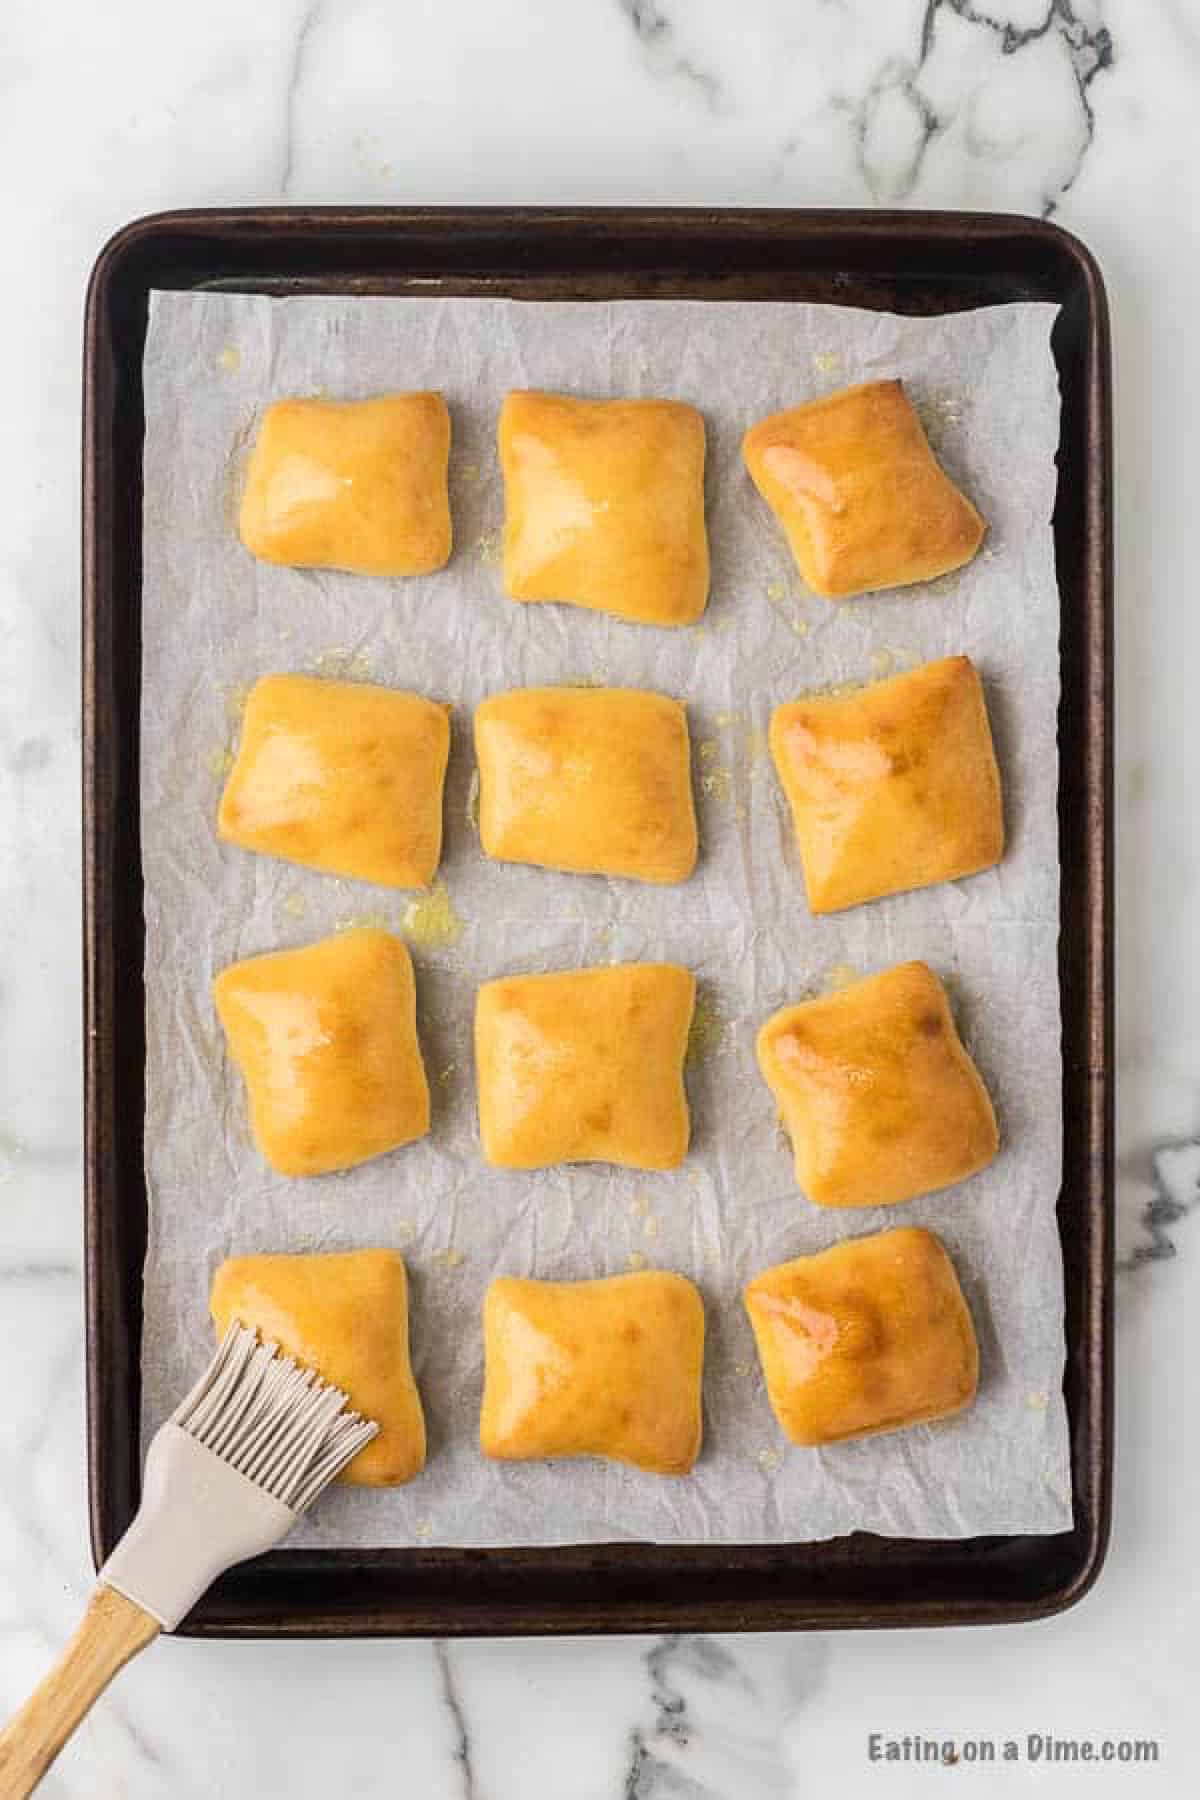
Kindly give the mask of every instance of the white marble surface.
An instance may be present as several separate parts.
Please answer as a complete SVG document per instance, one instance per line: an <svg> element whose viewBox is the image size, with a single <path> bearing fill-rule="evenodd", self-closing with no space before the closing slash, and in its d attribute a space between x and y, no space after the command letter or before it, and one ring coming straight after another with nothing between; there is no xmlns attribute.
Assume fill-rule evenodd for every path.
<svg viewBox="0 0 1200 1800"><path fill-rule="evenodd" d="M184 10L145 0L9 0L0 12L0 191L3 195L0 638L0 1709L19 1698L74 1622L89 1580L84 1517L80 1256L77 506L80 312L87 270L103 238L130 216L161 206L319 199L957 205L1047 211L1089 239L1107 273L1115 321L1119 497L1120 1221L1118 1470L1114 1545L1100 1586L1077 1611L1042 1625L971 1634L431 1645L162 1644L129 1671L45 1785L51 1797L419 1794L423 1800L783 1799L836 1781L839 1792L913 1795L938 1782L924 1767L868 1765L866 1734L1143 1736L1162 1742L1156 1769L1007 1767L960 1771L971 1794L1196 1792L1193 1518L1200 1485L1200 1429L1187 1377L1200 1349L1199 1212L1200 958L1193 921L1197 884L1195 670L1200 637L1185 555L1194 503L1192 416L1199 397L1200 3L1188 0L675 0L409 0L216 0Z"/></svg>

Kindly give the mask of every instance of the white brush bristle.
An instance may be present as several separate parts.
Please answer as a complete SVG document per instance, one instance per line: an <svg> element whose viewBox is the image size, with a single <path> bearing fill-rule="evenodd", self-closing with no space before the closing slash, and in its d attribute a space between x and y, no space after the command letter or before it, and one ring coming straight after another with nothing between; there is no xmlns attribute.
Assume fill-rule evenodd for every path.
<svg viewBox="0 0 1200 1800"><path fill-rule="evenodd" d="M348 1395L281 1353L276 1343L260 1343L256 1333L234 1320L209 1368L172 1416L174 1422L267 1493L297 1513L304 1511L359 1450L379 1433L379 1425L348 1409Z"/></svg>

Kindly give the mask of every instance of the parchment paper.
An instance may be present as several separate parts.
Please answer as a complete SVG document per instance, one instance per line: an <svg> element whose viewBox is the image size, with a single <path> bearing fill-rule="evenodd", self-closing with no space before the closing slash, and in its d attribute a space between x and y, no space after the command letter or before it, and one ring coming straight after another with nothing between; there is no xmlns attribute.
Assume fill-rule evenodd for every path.
<svg viewBox="0 0 1200 1800"><path fill-rule="evenodd" d="M922 320L812 305L290 299L167 292L153 296L146 353L142 823L146 918L148 1251L143 1359L146 1432L172 1408L212 1351L205 1296L215 1264L230 1253L400 1246L412 1272L412 1353L430 1427L427 1471L401 1491L333 1490L301 1531L323 1544L517 1545L618 1539L763 1541L822 1538L858 1528L914 1536L1057 1531L1070 1526L1060 1251L1053 1217L1061 1170L1057 825L1058 603L1050 528L1060 403L1048 342L1055 309L1032 303ZM226 1061L208 990L212 974L234 958L311 941L347 922L404 924L407 896L303 871L217 843L214 813L245 687L263 672L308 670L414 688L455 706L442 879L463 931L457 943L415 942L420 1030L434 1095L433 1130L424 1142L340 1176L293 1182L274 1176L249 1143L241 1079ZM998 870L819 920L809 915L782 797L764 748L771 708L800 692L967 651L983 671L1003 775L1010 849ZM706 415L713 596L702 626L669 633L561 606L516 606L503 597L497 548L503 498L493 445L497 409L509 386L690 399ZM947 979L963 1032L995 1100L1005 1146L992 1168L955 1190L891 1210L823 1213L796 1193L789 1152L752 1054L755 1029L771 1010L838 980L922 956ZM478 1153L470 1036L476 983L495 974L640 958L676 959L696 969L703 997L689 1077L694 1146L683 1170L658 1176L591 1166L529 1174L488 1170ZM482 1294L494 1273L581 1279L643 1263L688 1273L706 1297L705 1451L691 1478L664 1480L596 1462L490 1466L477 1451ZM656 687L689 703L703 852L693 881L667 890L487 863L471 823L470 709L494 689L568 680ZM921 1222L940 1232L958 1266L981 1339L979 1402L960 1420L817 1452L788 1447L770 1413L738 1289L766 1265L886 1226ZM803 591L779 531L742 470L739 436L761 414L857 379L895 375L908 384L944 462L992 524L986 548L970 567L929 587L834 606ZM265 404L293 393L349 397L428 385L444 390L453 416L454 558L442 574L395 582L258 565L238 544L233 521L245 453Z"/></svg>

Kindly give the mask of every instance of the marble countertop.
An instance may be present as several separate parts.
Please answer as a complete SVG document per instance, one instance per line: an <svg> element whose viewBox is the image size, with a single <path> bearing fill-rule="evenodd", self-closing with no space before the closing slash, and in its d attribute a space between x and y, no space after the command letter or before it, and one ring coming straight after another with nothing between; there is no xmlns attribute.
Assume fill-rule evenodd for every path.
<svg viewBox="0 0 1200 1800"><path fill-rule="evenodd" d="M1200 1340L1192 1293L1200 1252L1200 956L1192 911L1199 880L1194 672L1200 632L1188 584L1200 296L1200 4L1195 0L531 0L434 6L427 0L217 0L182 10L146 0L10 0L0 12L0 139L3 197L0 640L0 1713L25 1693L74 1624L90 1581L84 1497L80 1209L78 549L79 342L84 282L99 245L128 217L166 206L264 202L590 202L973 207L1050 215L1085 238L1104 266L1115 319L1118 490L1119 1214L1117 1481L1113 1546L1100 1584L1076 1611L1039 1625L964 1633L440 1644L161 1644L129 1670L45 1783L51 1798L414 1794L425 1800L781 1800L819 1789L908 1796L938 1779L919 1764L869 1762L868 1737L1134 1736L1159 1742L1155 1767L975 1766L960 1773L972 1793L1190 1794L1200 1789L1191 1545L1200 1479L1200 1424L1186 1383Z"/></svg>

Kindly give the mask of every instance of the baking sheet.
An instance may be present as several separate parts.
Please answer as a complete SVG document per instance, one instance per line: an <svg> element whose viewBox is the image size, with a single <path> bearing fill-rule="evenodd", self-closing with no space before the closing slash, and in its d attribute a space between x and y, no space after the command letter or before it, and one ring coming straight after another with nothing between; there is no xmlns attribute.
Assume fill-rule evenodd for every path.
<svg viewBox="0 0 1200 1800"><path fill-rule="evenodd" d="M143 1429L155 1429L212 1350L205 1300L212 1269L225 1254L394 1244L405 1251L413 1284L413 1356L430 1426L427 1471L401 1491L332 1491L291 1541L341 1545L525 1545L638 1538L675 1542L812 1540L859 1528L912 1537L1065 1530L1072 1521L1062 1366L1062 1269L1054 1211L1061 1174L1057 825L1058 602L1050 532L1059 398L1049 339L1055 307L1031 303L925 320L815 305L291 299L176 292L153 295L145 361L142 838L146 907L148 1245L143 1348ZM771 707L803 690L864 679L963 650L982 668L1002 767L1010 848L1000 868L967 881L816 920L808 914L785 811L764 747ZM498 552L503 500L493 445L498 403L509 386L690 398L707 416L713 595L702 626L669 634L559 607L516 607L502 596ZM947 979L964 1035L994 1096L1005 1144L994 1166L959 1189L896 1209L825 1214L796 1195L788 1150L752 1055L756 1027L775 1006L915 955ZM678 959L697 970L702 998L688 1074L694 1147L682 1171L659 1175L592 1167L525 1174L488 1170L478 1157L470 1044L474 988L489 975L643 957ZM292 1183L273 1175L249 1143L240 1081L226 1062L207 986L226 962L368 920L411 932L435 1119L425 1142L343 1175ZM707 1303L706 1448L692 1477L669 1482L599 1463L488 1465L476 1450L482 1293L495 1272L577 1279L636 1266L676 1267L698 1281ZM435 903L295 869L218 844L212 823L246 685L273 670L303 670L416 688L455 705L445 855ZM561 680L654 686L688 700L703 851L694 880L668 891L486 863L473 828L470 708L496 688ZM771 1418L738 1290L766 1264L897 1223L930 1224L954 1256L981 1336L982 1391L962 1419L817 1452L788 1448ZM739 436L761 414L848 381L901 375L945 463L992 523L985 550L969 568L923 589L834 606L804 593L780 535L740 467ZM453 413L454 559L440 575L396 583L257 565L239 546L233 524L244 456L263 406L286 393L348 397L420 385L442 387Z"/></svg>

